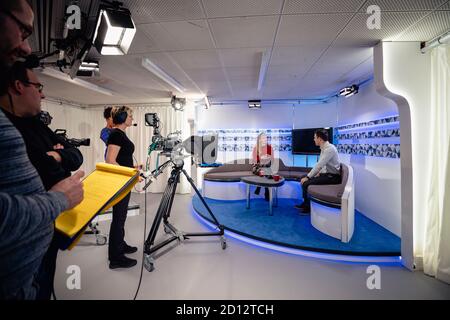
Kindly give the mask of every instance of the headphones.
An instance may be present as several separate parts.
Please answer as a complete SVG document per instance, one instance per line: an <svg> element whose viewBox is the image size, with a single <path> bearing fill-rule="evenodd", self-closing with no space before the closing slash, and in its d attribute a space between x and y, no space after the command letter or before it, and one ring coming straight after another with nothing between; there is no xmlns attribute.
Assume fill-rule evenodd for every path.
<svg viewBox="0 0 450 320"><path fill-rule="evenodd" d="M114 113L113 118L113 123L118 125L121 124L125 123L126 120L128 116L127 108L124 106L120 106L122 107L119 107L118 111Z"/></svg>

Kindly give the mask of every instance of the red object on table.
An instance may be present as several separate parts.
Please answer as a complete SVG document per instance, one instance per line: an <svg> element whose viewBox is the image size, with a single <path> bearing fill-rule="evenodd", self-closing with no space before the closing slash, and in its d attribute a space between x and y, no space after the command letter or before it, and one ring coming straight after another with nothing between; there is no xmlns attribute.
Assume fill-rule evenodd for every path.
<svg viewBox="0 0 450 320"><path fill-rule="evenodd" d="M280 176L278 175L273 175L273 180L277 182L280 180Z"/></svg>

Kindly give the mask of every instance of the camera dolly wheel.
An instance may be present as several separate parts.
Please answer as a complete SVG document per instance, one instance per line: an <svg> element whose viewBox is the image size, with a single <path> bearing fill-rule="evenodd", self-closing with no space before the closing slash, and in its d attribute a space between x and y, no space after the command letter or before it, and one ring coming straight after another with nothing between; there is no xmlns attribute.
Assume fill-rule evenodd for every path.
<svg viewBox="0 0 450 320"><path fill-rule="evenodd" d="M107 236L106 236L102 234L96 234L96 244L100 246L106 245L107 241Z"/></svg>

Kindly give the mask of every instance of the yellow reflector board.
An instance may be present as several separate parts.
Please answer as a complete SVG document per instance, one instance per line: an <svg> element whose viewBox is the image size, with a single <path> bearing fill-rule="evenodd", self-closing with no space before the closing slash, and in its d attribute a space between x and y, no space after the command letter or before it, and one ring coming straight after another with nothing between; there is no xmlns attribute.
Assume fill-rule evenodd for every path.
<svg viewBox="0 0 450 320"><path fill-rule="evenodd" d="M56 220L55 226L61 238L60 247L62 249L72 248L82 235L85 229L95 216L108 209L124 198L132 189L139 179L139 174L136 169L103 163L96 164L96 169L83 180L84 198L82 202L73 209L63 212Z"/></svg>

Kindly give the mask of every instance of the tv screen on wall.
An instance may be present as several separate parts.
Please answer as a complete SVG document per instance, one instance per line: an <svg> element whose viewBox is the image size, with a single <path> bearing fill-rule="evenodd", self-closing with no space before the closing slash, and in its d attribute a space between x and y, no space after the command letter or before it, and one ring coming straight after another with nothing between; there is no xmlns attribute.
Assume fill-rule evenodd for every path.
<svg viewBox="0 0 450 320"><path fill-rule="evenodd" d="M314 144L314 134L316 130L325 128L309 128L307 129L296 129L292 130L292 154L320 154L320 148ZM333 143L333 128L327 128L329 139L330 143Z"/></svg>

